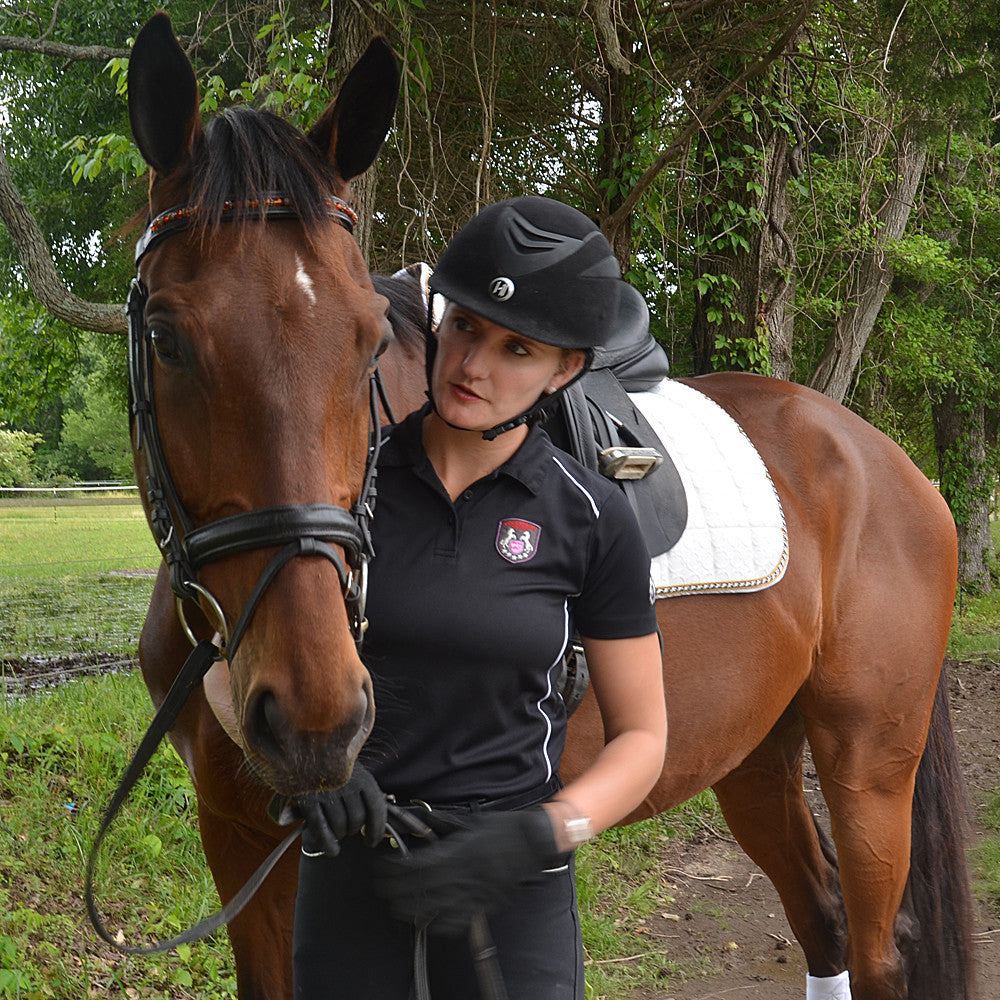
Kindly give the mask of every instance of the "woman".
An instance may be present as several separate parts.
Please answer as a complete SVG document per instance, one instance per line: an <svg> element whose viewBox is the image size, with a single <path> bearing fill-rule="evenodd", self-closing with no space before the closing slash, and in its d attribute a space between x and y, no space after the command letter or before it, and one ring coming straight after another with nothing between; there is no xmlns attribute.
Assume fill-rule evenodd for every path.
<svg viewBox="0 0 1000 1000"><path fill-rule="evenodd" d="M613 332L619 315L634 315L636 291L624 283L608 242L592 222L575 210L548 198L516 198L488 207L463 228L444 252L430 283L447 304L428 347L429 403L392 430L381 451L364 658L374 680L377 710L375 728L347 787L296 801L306 820L295 921L295 997L364 997L405 1000L412 989L414 926L428 929L426 957L433 1000L480 996L465 930L484 912L510 998L583 998L582 956L571 853L580 842L621 820L643 800L661 770L667 741L658 637L649 582L649 559L629 505L615 484L588 471L553 446L538 421L547 403L582 373ZM606 746L585 773L563 788L558 771L567 717L555 683L573 630L580 633L605 726ZM408 840L405 852L385 839L385 792L442 834L432 841Z"/></svg>

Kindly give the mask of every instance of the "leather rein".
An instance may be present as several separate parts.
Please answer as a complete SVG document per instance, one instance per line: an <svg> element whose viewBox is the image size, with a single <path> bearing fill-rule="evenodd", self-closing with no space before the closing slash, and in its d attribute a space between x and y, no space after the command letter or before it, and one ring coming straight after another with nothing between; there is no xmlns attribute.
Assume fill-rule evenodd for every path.
<svg viewBox="0 0 1000 1000"><path fill-rule="evenodd" d="M204 937L231 920L240 912L300 832L299 827L287 835L256 871L241 891L219 912L172 939L147 946L127 946L110 934L97 912L93 888L94 866L107 831L152 755L213 663L222 658L232 659L262 597L281 568L294 557L318 555L333 563L340 579L353 636L360 647L367 622L364 618L368 560L374 555L370 527L375 501L376 464L380 446L378 403L384 397L377 365L370 376L370 442L361 491L351 510L328 504L281 505L251 510L194 527L180 499L166 461L158 427L153 389L153 350L144 312L149 293L139 274L140 261L161 240L196 224L197 209L181 206L162 213L149 222L135 249L136 274L127 299L130 398L135 448L145 452L148 466L146 486L152 531L167 563L179 620L194 647L153 718L106 809L88 859L85 884L86 906L95 931L107 943L125 954L155 954ZM219 602L197 579L198 570L208 563L239 552L281 546L265 568L231 631ZM250 203L230 202L223 208L223 221L299 217L288 198L278 194ZM202 600L215 621L222 642L196 638L184 617L183 600ZM338 198L327 201L327 213L351 232L358 219L352 209ZM346 562L333 546L344 549Z"/></svg>

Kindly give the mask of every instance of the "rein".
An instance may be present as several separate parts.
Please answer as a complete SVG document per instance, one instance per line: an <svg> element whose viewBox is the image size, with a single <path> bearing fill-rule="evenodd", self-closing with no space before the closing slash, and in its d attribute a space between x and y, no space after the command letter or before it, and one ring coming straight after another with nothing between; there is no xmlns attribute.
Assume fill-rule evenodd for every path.
<svg viewBox="0 0 1000 1000"><path fill-rule="evenodd" d="M300 832L300 827L289 833L225 907L177 937L148 946L128 946L115 939L100 920L94 899L93 880L96 860L107 831L164 736L172 728L189 697L217 659L232 658L268 586L286 563L297 556L320 556L331 562L338 573L355 642L360 646L367 623L364 617L368 560L374 555L370 526L375 500L376 464L380 447L378 403L384 392L376 366L370 379L370 418L372 430L361 494L350 510L327 504L284 505L255 509L194 527L179 497L163 451L153 393L153 354L144 312L149 293L138 272L142 259L161 239L194 226L199 214L196 208L180 205L152 218L136 246L136 271L126 305L129 329L129 378L136 451L145 450L149 469L146 483L152 531L167 563L179 619L194 648L175 679L132 758L104 814L86 865L85 896L88 913L98 936L124 954L155 954L206 936L237 916ZM281 546L260 576L231 633L218 600L197 580L197 571L206 564L238 552ZM228 202L222 207L225 221L299 217L288 197L278 194L250 202ZM207 603L222 638L221 648L209 640L198 641L184 618L183 600L201 598ZM340 198L326 201L327 213L352 232L358 216ZM332 546L344 549L346 562Z"/></svg>
<svg viewBox="0 0 1000 1000"><path fill-rule="evenodd" d="M100 938L120 952L130 955L150 955L164 952L204 938L236 917L255 893L270 872L301 832L298 827L286 836L254 873L245 885L222 909L175 937L146 946L129 946L112 936L98 914L93 889L94 868L100 848L111 824L166 733L172 726L191 693L201 682L204 675L218 656L218 648L209 640L201 640L192 651L156 713L126 770L102 818L101 824L88 858L85 883L85 900L90 921Z"/></svg>

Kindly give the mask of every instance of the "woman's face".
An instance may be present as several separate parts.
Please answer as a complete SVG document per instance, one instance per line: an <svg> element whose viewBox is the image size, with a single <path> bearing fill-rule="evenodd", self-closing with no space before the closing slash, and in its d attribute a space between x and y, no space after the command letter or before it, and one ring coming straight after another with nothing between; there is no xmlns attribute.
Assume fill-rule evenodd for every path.
<svg viewBox="0 0 1000 1000"><path fill-rule="evenodd" d="M453 303L448 303L437 332L437 350L432 373L432 393L437 412L447 423L463 429L485 431L526 411L544 394L557 390L576 374L585 359L582 351L567 351L530 339L498 325Z"/></svg>

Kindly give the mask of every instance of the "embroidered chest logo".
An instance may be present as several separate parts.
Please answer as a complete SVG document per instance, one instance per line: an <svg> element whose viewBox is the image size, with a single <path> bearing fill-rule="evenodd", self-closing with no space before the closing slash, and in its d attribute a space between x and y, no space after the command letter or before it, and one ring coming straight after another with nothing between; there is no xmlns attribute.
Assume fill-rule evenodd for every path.
<svg viewBox="0 0 1000 1000"><path fill-rule="evenodd" d="M515 518L508 518L500 521L495 542L497 551L504 559L513 564L520 564L531 560L537 552L540 526L532 522Z"/></svg>

